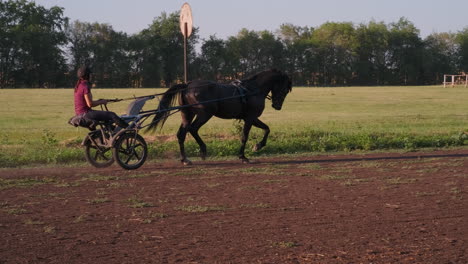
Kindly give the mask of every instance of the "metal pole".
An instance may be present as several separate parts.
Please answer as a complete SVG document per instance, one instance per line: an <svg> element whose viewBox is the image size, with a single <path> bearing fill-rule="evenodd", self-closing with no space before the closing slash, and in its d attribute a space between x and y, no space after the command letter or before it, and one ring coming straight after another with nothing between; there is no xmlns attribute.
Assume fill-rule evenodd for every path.
<svg viewBox="0 0 468 264"><path fill-rule="evenodd" d="M184 23L184 82L187 83L187 42L188 28L187 23Z"/></svg>

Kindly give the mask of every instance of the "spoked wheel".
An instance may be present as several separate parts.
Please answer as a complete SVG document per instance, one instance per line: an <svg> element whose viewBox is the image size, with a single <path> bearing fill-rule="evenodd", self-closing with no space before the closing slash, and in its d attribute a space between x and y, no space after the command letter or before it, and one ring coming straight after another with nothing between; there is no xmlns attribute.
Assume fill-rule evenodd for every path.
<svg viewBox="0 0 468 264"><path fill-rule="evenodd" d="M112 149L109 147L104 146L101 131L99 130L87 137L84 144L85 146L85 156L87 161L95 167L100 168L104 168L109 166L113 164L114 160L113 156Z"/></svg>
<svg viewBox="0 0 468 264"><path fill-rule="evenodd" d="M114 145L113 152L113 157L121 167L125 169L130 170L136 169L143 165L146 160L147 156L147 146L145 141L143 137L138 134L134 133L125 133L120 136L117 140Z"/></svg>

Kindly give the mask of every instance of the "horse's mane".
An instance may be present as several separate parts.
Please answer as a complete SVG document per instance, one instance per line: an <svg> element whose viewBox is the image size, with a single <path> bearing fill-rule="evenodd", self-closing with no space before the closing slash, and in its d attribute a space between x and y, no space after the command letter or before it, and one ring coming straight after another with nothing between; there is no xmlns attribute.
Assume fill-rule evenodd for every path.
<svg viewBox="0 0 468 264"><path fill-rule="evenodd" d="M271 80L276 81L288 81L288 85L287 86L283 86L283 89L287 89L288 92L291 92L292 88L292 83L291 79L287 74L282 72L282 71L275 68L270 68L272 69L262 71L251 76L246 79L242 79L241 82L249 89L253 89L250 87L257 87L258 83L261 82L267 78L272 77L274 77L269 79Z"/></svg>
<svg viewBox="0 0 468 264"><path fill-rule="evenodd" d="M250 76L245 79L242 80L245 81L250 81L255 80L259 78L259 76L262 76L267 73L280 73L278 74L283 75L282 71L279 70L275 68L271 68L271 69L260 72Z"/></svg>

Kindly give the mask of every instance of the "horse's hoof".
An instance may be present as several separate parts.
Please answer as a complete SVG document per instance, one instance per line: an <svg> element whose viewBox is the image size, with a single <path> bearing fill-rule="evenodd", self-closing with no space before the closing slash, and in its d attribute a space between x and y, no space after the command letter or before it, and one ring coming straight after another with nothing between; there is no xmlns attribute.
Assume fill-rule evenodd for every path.
<svg viewBox="0 0 468 264"><path fill-rule="evenodd" d="M184 166L188 166L192 165L192 162L190 160L186 159L181 161Z"/></svg>
<svg viewBox="0 0 468 264"><path fill-rule="evenodd" d="M207 156L206 154L203 154L200 156L203 161L206 160Z"/></svg>
<svg viewBox="0 0 468 264"><path fill-rule="evenodd" d="M244 164L249 164L250 163L249 159L245 158L241 159L241 162Z"/></svg>
<svg viewBox="0 0 468 264"><path fill-rule="evenodd" d="M256 144L253 148L254 153L255 152L258 151L264 147L260 144Z"/></svg>

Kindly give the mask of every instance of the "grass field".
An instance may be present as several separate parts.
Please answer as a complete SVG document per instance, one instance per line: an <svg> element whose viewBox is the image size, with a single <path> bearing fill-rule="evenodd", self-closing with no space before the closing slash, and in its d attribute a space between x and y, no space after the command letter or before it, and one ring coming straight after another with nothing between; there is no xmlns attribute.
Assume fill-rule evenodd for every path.
<svg viewBox="0 0 468 264"><path fill-rule="evenodd" d="M276 111L271 108L269 103L261 119L270 126L272 133L267 147L259 154L272 154L314 151L338 151L392 149L411 149L425 147L436 147L459 146L466 144L464 132L468 129L468 116L466 103L468 98L468 88L444 88L440 86L419 86L417 87L361 87L307 88L295 87L288 97L281 111ZM83 153L78 144L88 131L83 128L74 128L66 123L73 114L73 89L0 89L0 167L27 165L41 163L70 163L83 161ZM235 155L239 146L238 139L239 124L235 121L214 118L199 131L208 144L209 152L212 156L224 156ZM95 98L124 98L152 94L164 91L164 89L96 89L92 92ZM150 140L150 158L174 156L178 149L175 141L154 141L154 135L143 133ZM174 136L180 120L177 114L170 118L163 129L157 132L156 136ZM109 105L109 108L119 114L124 113L129 101ZM261 135L261 131L253 128L250 141L252 145ZM193 140L188 141L188 151L191 156L197 153ZM154 100L147 103L146 109L156 108L158 102Z"/></svg>

